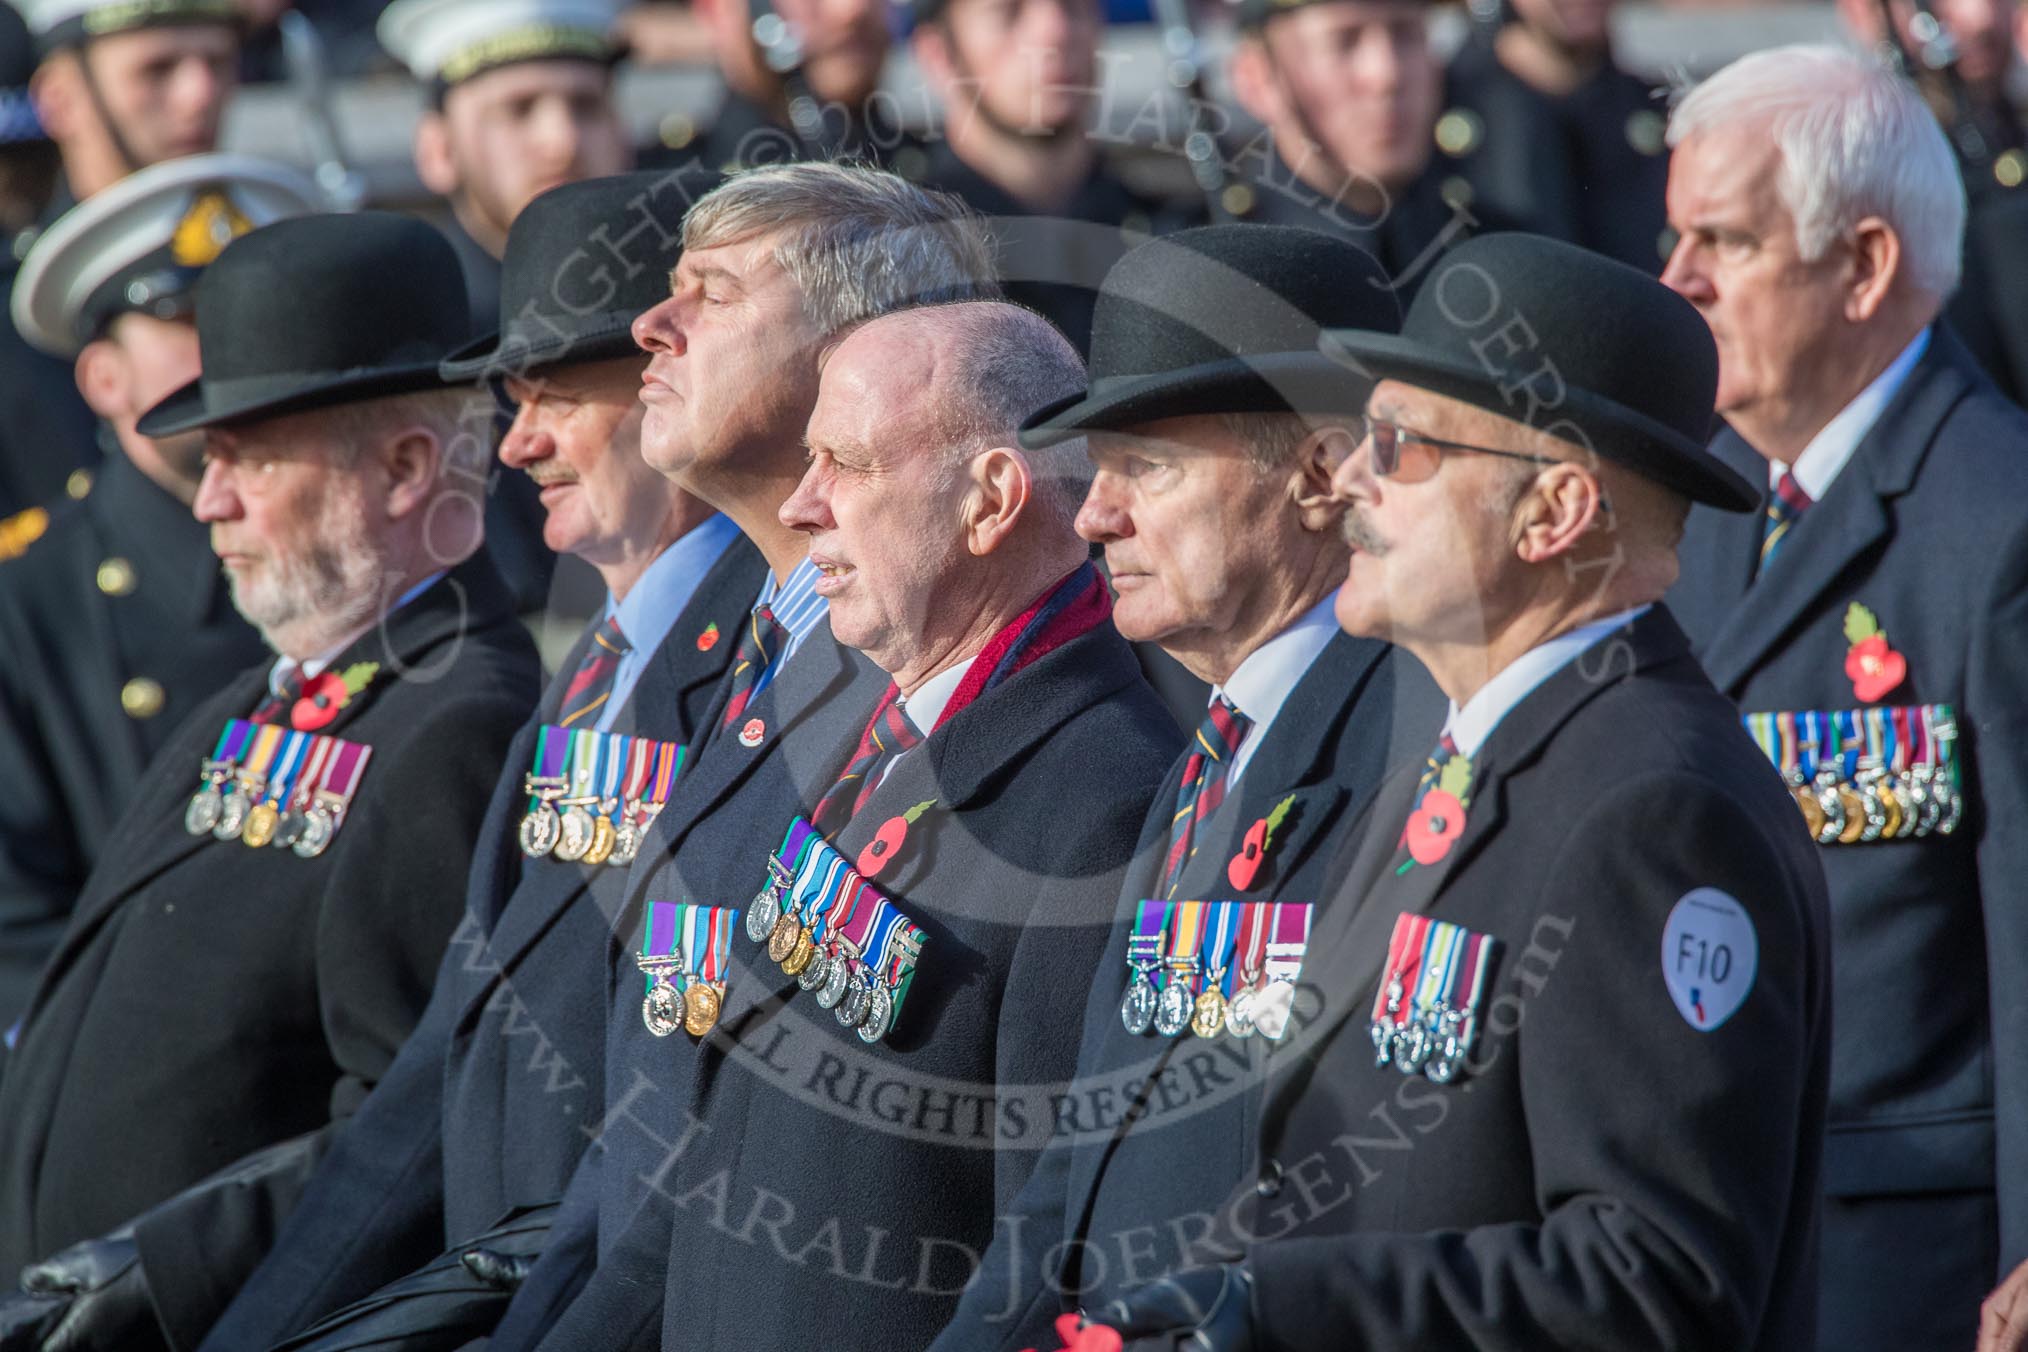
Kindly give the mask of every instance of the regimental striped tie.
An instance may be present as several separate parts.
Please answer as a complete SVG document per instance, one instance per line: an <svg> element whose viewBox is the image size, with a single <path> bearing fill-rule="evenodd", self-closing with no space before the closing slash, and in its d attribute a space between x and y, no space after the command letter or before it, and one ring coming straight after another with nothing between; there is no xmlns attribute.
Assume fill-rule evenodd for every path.
<svg viewBox="0 0 2028 1352"><path fill-rule="evenodd" d="M721 724L722 729L732 728L744 715L759 681L777 659L787 638L787 630L777 621L771 608L765 604L755 607L734 656L730 678L730 693Z"/></svg>
<svg viewBox="0 0 2028 1352"><path fill-rule="evenodd" d="M1784 470L1768 500L1758 567L1763 571L1768 567L1778 549L1802 515L1812 506L1814 501L1795 479L1793 473Z"/></svg>
<svg viewBox="0 0 2028 1352"><path fill-rule="evenodd" d="M811 822L826 835L835 835L862 808L880 782L884 769L898 756L920 744L923 739L902 708L897 687L891 684L864 732L855 754L841 777L821 798Z"/></svg>
<svg viewBox="0 0 2028 1352"><path fill-rule="evenodd" d="M1181 873L1191 854L1196 824L1213 816L1224 797L1230 766L1253 723L1222 694L1211 701L1204 722L1199 726L1185 766L1171 825L1170 847L1163 874L1163 897L1172 897Z"/></svg>
<svg viewBox="0 0 2028 1352"><path fill-rule="evenodd" d="M291 712L296 701L301 698L304 683L301 666L292 663L278 690L271 688L253 711L250 721L259 724L273 724L284 721Z"/></svg>
<svg viewBox="0 0 2028 1352"><path fill-rule="evenodd" d="M1419 807L1424 799L1439 783L1444 768L1459 751L1450 732L1446 730L1442 735L1438 746L1426 760L1426 767L1419 780L1413 807Z"/></svg>
<svg viewBox="0 0 2028 1352"><path fill-rule="evenodd" d="M615 617L609 617L598 630L566 689L560 707L559 727L570 727L581 722L596 722L600 711L612 694L620 660L631 648Z"/></svg>

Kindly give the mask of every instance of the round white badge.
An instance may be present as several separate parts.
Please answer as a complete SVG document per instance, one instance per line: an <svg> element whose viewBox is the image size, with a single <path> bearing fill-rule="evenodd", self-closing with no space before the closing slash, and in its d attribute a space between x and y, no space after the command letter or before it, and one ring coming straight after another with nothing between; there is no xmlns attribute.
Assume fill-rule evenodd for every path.
<svg viewBox="0 0 2028 1352"><path fill-rule="evenodd" d="M1665 925L1661 948L1662 972L1670 995L1683 1018L1695 1029L1708 1033L1723 1024L1742 1004L1754 984L1759 946L1752 922L1739 902L1725 891L1707 887L1688 892L1674 906Z"/></svg>

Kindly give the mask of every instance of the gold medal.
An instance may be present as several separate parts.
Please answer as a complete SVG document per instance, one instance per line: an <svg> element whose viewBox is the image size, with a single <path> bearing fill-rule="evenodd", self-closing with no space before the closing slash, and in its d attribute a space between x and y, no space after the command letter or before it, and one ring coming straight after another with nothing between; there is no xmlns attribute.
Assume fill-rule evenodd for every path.
<svg viewBox="0 0 2028 1352"><path fill-rule="evenodd" d="M768 938L767 950L770 958L778 964L784 963L793 951L802 929L797 921L789 915L783 915L776 922Z"/></svg>
<svg viewBox="0 0 2028 1352"><path fill-rule="evenodd" d="M1816 798L1814 789L1807 785L1793 788L1793 795L1801 811L1812 840L1820 838L1826 823L1825 815Z"/></svg>
<svg viewBox="0 0 2028 1352"><path fill-rule="evenodd" d="M722 1005L722 996L713 984L700 980L691 980L684 997L684 1013L683 1024L685 1031L694 1037L701 1038L711 1032L719 1017Z"/></svg>
<svg viewBox="0 0 2028 1352"><path fill-rule="evenodd" d="M785 973L791 976L798 976L808 967L815 955L815 944L810 931L798 925L793 945L786 959L782 961L781 965Z"/></svg>
<svg viewBox="0 0 2028 1352"><path fill-rule="evenodd" d="M593 866L603 866L611 855L617 842L617 831L610 819L604 816L594 818L592 840L583 857L583 863Z"/></svg>
<svg viewBox="0 0 2028 1352"><path fill-rule="evenodd" d="M1214 987L1206 990L1197 997L1190 1025L1192 1032L1199 1037L1208 1038L1217 1037L1225 1022L1226 1004L1220 991Z"/></svg>
<svg viewBox="0 0 2028 1352"><path fill-rule="evenodd" d="M1839 843L1848 844L1857 843L1862 837L1866 824L1864 802L1858 792L1846 784L1840 784L1836 790L1838 798L1844 809L1844 825L1837 837Z"/></svg>
<svg viewBox="0 0 2028 1352"><path fill-rule="evenodd" d="M272 802L263 801L249 811L240 839L247 845L254 848L266 847L273 839L281 817L279 811Z"/></svg>
<svg viewBox="0 0 2028 1352"><path fill-rule="evenodd" d="M1885 816L1885 822L1880 831L1880 839L1898 839L1906 815L1901 804L1899 794L1894 785L1890 782L1881 785L1879 791L1880 803Z"/></svg>

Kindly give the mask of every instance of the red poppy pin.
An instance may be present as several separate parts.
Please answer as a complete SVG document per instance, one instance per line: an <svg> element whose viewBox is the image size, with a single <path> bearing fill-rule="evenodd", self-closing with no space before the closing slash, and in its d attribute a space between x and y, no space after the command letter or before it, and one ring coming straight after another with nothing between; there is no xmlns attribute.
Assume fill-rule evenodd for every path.
<svg viewBox="0 0 2028 1352"><path fill-rule="evenodd" d="M1059 1315L1055 1325L1056 1337L1064 1345L1057 1352L1122 1352L1124 1344L1121 1335L1109 1326L1094 1323L1086 1324L1076 1312ZM1037 1352L1031 1348L1026 1352Z"/></svg>
<svg viewBox="0 0 2028 1352"><path fill-rule="evenodd" d="M1469 757L1454 754L1444 765L1437 784L1426 793L1411 813L1403 834L1411 859L1401 865L1396 874L1406 873L1413 865L1432 865L1444 859L1463 831L1468 806L1472 767Z"/></svg>
<svg viewBox="0 0 2028 1352"><path fill-rule="evenodd" d="M1228 863L1228 880L1234 888L1243 891L1252 889L1258 881L1275 833L1287 818L1295 803L1295 794L1284 798L1267 816L1258 820L1251 826L1243 839L1241 849Z"/></svg>
<svg viewBox="0 0 2028 1352"><path fill-rule="evenodd" d="M305 682L301 695L291 708L290 723L293 730L313 732L328 726L343 708L373 680L381 667L376 661L353 664L342 672L327 670Z"/></svg>
<svg viewBox="0 0 2028 1352"><path fill-rule="evenodd" d="M696 646L699 652L709 652L716 646L720 638L720 630L715 622L711 622L699 635L696 641Z"/></svg>
<svg viewBox="0 0 2028 1352"><path fill-rule="evenodd" d="M930 800L916 805L903 814L892 817L882 824L873 837L863 848L855 862L856 871L864 878L870 880L879 876L897 857L906 841L908 830L927 810L936 805L936 800Z"/></svg>
<svg viewBox="0 0 2028 1352"><path fill-rule="evenodd" d="M1850 645L1844 670L1853 684L1855 697L1863 703L1876 703L1899 687L1907 677L1907 662L1902 654L1892 649L1874 613L1866 607L1855 602L1849 605L1844 622L1844 632Z"/></svg>

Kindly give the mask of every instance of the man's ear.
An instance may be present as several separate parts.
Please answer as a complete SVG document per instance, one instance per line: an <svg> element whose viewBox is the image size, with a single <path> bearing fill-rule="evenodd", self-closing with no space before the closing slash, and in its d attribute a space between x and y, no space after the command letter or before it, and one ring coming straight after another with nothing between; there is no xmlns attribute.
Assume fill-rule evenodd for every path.
<svg viewBox="0 0 2028 1352"><path fill-rule="evenodd" d="M384 437L373 451L385 475L385 512L390 519L400 519L426 507L441 475L444 448L435 433L421 426L409 425Z"/></svg>
<svg viewBox="0 0 2028 1352"><path fill-rule="evenodd" d="M53 140L62 141L75 137L80 132L79 119L83 114L83 86L76 51L66 49L55 53L38 65L29 82L30 97L42 126Z"/></svg>
<svg viewBox="0 0 2028 1352"><path fill-rule="evenodd" d="M95 415L109 422L117 422L137 415L130 398L130 374L125 353L112 340L100 339L87 344L75 361L74 377L82 398Z"/></svg>
<svg viewBox="0 0 2028 1352"><path fill-rule="evenodd" d="M463 185L451 150L448 123L443 113L431 109L423 114L416 127L413 142L413 158L420 179L427 190L440 197L453 197Z"/></svg>
<svg viewBox="0 0 2028 1352"><path fill-rule="evenodd" d="M956 80L950 36L943 24L933 21L916 26L910 37L911 54L932 91L947 103Z"/></svg>
<svg viewBox="0 0 2028 1352"><path fill-rule="evenodd" d="M1021 451L1011 447L997 447L974 456L967 472L970 483L963 508L967 548L972 555L982 557L1000 547L1029 507L1035 488L1030 465Z"/></svg>
<svg viewBox="0 0 2028 1352"><path fill-rule="evenodd" d="M1284 116L1284 99L1280 84L1274 77L1265 45L1265 35L1258 32L1239 36L1235 42L1229 64L1229 77L1234 97L1254 120L1269 128L1277 126Z"/></svg>
<svg viewBox="0 0 2028 1352"><path fill-rule="evenodd" d="M1334 495L1332 485L1335 474L1357 447L1360 437L1342 426L1327 426L1313 430L1299 448L1295 463L1290 472L1290 491L1304 529L1313 533L1337 530L1346 504Z"/></svg>
<svg viewBox="0 0 2028 1352"><path fill-rule="evenodd" d="M1510 517L1516 557L1527 563L1541 564L1574 551L1606 508L1603 490L1596 475L1582 466L1561 462L1542 467Z"/></svg>
<svg viewBox="0 0 2028 1352"><path fill-rule="evenodd" d="M1845 306L1846 320L1856 323L1868 322L1876 315L1901 277L1905 259L1898 233L1882 218L1869 216L1860 220L1854 228L1853 249L1853 274Z"/></svg>

